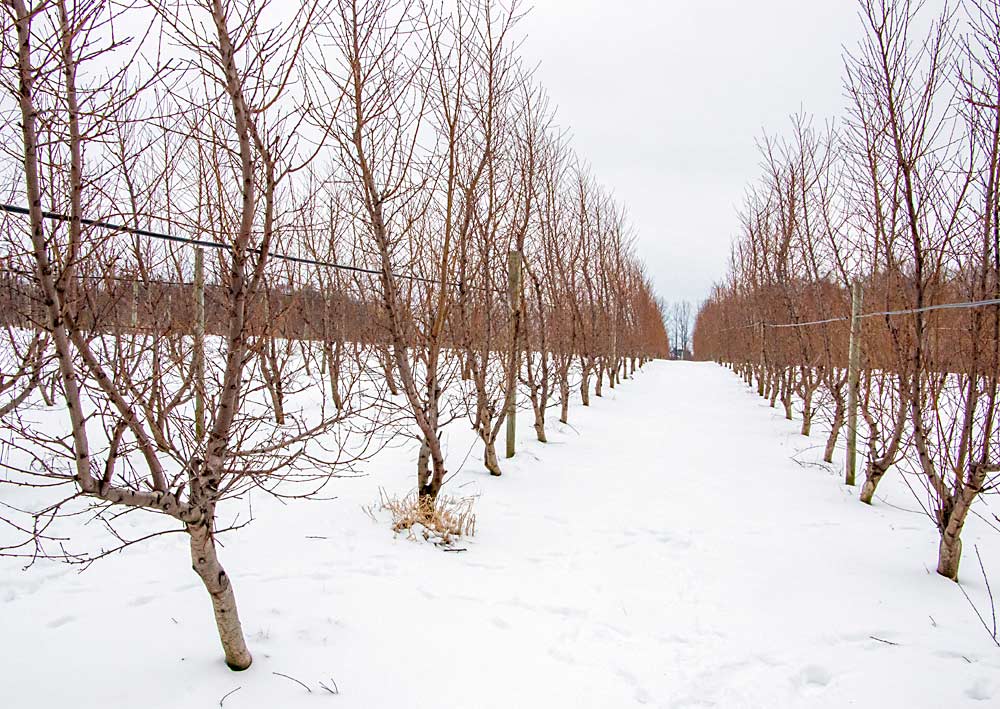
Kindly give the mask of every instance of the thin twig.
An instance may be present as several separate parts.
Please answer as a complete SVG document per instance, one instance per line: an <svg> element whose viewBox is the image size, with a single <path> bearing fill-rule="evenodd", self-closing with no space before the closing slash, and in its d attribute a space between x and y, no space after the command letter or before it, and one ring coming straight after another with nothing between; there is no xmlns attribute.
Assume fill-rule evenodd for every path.
<svg viewBox="0 0 1000 709"><path fill-rule="evenodd" d="M320 687L332 694L336 695L340 694L338 685L332 677L329 679L333 686L333 689L327 686L323 682L319 682Z"/></svg>
<svg viewBox="0 0 1000 709"><path fill-rule="evenodd" d="M219 701L219 706L223 708L224 701L230 696L241 689L241 686L232 690L224 695Z"/></svg>
<svg viewBox="0 0 1000 709"><path fill-rule="evenodd" d="M978 545L974 545L974 549L977 557L984 580L990 602L992 618L992 632L991 636L995 644L1000 648L1000 641L998 641L997 632L996 606L988 579L980 553L978 549Z"/></svg>
<svg viewBox="0 0 1000 709"><path fill-rule="evenodd" d="M893 646L899 646L899 643L894 642L882 639L877 637L873 635L868 636L872 639L885 644Z"/></svg>
<svg viewBox="0 0 1000 709"><path fill-rule="evenodd" d="M288 679L297 683L306 689L310 694L312 690L310 687L301 681L295 678L282 673L276 672L272 672L272 674Z"/></svg>
<svg viewBox="0 0 1000 709"><path fill-rule="evenodd" d="M961 583L956 583L977 616L987 633L990 634L990 628L985 620L972 600L964 589ZM999 642L994 634L992 637L994 643L1000 648L1000 640Z"/></svg>

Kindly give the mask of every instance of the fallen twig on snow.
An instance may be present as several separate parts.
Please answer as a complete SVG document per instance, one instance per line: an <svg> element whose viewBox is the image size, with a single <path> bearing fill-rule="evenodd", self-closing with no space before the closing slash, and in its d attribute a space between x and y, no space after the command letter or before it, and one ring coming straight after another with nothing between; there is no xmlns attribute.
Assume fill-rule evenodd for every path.
<svg viewBox="0 0 1000 709"><path fill-rule="evenodd" d="M279 672L272 672L272 674L288 679L297 683L306 689L310 693L312 692L311 688L303 682L295 678Z"/></svg>
<svg viewBox="0 0 1000 709"><path fill-rule="evenodd" d="M333 686L333 690L322 682L319 682L319 686L330 693L335 695L339 695L339 688L337 684L333 678L330 678L330 681Z"/></svg>
<svg viewBox="0 0 1000 709"><path fill-rule="evenodd" d="M875 636L873 635L868 636L872 639L885 644L893 646L899 646L899 643L889 641Z"/></svg>
<svg viewBox="0 0 1000 709"><path fill-rule="evenodd" d="M241 689L241 686L232 690L224 695L219 701L219 706L222 707L224 702L227 698Z"/></svg>

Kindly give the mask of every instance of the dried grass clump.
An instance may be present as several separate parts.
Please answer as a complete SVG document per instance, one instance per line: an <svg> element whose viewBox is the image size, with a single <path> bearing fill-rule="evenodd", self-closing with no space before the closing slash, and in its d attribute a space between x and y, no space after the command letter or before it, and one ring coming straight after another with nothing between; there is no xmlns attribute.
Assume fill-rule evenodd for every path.
<svg viewBox="0 0 1000 709"><path fill-rule="evenodd" d="M421 499L415 491L401 498L388 495L385 491L380 489L379 509L390 513L392 520L392 529L397 532L407 531L411 539L415 539L418 535L436 544L449 545L457 538L474 536L475 532L476 517L473 511L474 497L457 498L439 494L436 500ZM369 514L374 517L370 509Z"/></svg>

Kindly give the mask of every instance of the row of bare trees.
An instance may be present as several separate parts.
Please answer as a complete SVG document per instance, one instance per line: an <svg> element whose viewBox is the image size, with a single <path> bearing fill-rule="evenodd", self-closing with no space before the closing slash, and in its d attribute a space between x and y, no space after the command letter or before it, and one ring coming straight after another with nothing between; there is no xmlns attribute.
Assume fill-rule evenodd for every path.
<svg viewBox="0 0 1000 709"><path fill-rule="evenodd" d="M867 452L861 499L870 504L884 475L893 467L920 480L918 499L940 533L938 573L957 580L963 526L978 495L994 491L1000 478L1000 210L1000 6L972 0L933 17L908 0L861 0L865 37L845 58L845 88L851 107L839 124L817 131L807 118L796 117L786 138L760 141L764 176L749 189L727 279L717 286L699 313L694 337L697 355L728 363L774 405L779 400L790 420L797 401L806 436L818 411L830 424L824 457L829 462L849 416L848 358L853 286L859 286L864 305L858 335L861 351L858 430ZM929 27L920 38L916 27Z"/></svg>
<svg viewBox="0 0 1000 709"><path fill-rule="evenodd" d="M8 203L23 205L27 214L5 213L0 230L3 341L0 347L0 404L4 483L41 492L49 503L33 511L4 503L0 553L92 561L69 547L80 510L89 510L113 528L117 508L147 509L187 536L194 568L210 595L227 664L237 670L251 666L231 583L217 556L216 543L221 505L256 488L277 495L312 496L340 471L395 435L415 438L418 498L433 503L447 477L441 433L450 420L467 419L482 440L486 469L500 475L496 441L521 392L530 400L536 437L545 442L550 407L558 406L564 423L577 390L584 404L669 348L660 305L636 255L626 214L588 170L553 123L553 109L517 56L519 5L486 0L342 0L279 5L260 0L154 0L122 4L104 0L2 0L2 168Z"/></svg>

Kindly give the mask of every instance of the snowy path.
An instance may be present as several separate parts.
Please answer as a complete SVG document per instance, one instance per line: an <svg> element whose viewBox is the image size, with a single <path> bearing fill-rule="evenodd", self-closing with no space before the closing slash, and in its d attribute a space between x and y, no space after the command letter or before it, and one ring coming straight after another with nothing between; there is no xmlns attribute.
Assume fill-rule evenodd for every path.
<svg viewBox="0 0 1000 709"><path fill-rule="evenodd" d="M555 431L547 447L527 440L501 479L490 479L472 457L452 486L452 494L480 493L478 534L464 553L447 553L393 536L359 509L376 498L378 486L403 492L410 483L410 450L385 451L370 468L371 477L338 482L335 502L290 505L255 499L256 522L229 542L222 558L234 581L256 664L240 676L221 669L206 598L188 567L181 539L165 538L98 564L82 575L53 564L22 573L8 561L0 562L1 705L5 707L212 707L232 689L224 707L697 707L894 707L995 706L1000 700L1000 657L954 584L925 571L934 561L936 534L925 517L885 506L865 508L838 482L840 473L794 463L793 452L821 441L803 439L731 374L712 364L655 363L587 410L573 408L570 427ZM978 542L985 558L1000 562L997 536L971 524L966 549ZM456 467L472 440L458 424L449 442ZM915 504L887 480L886 494L903 508ZM968 556L963 567L971 591L979 584ZM102 614L114 610L127 622L102 626ZM334 678L342 693L334 698L318 686ZM307 691L272 672L288 674L313 687Z"/></svg>

